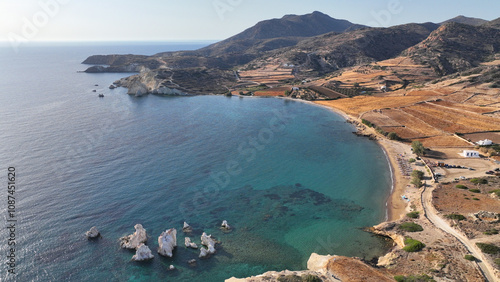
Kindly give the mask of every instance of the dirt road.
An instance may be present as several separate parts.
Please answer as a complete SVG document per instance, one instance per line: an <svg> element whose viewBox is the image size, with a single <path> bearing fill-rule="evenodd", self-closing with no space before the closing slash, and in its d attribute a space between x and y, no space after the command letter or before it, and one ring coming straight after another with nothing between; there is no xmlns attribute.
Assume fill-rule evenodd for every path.
<svg viewBox="0 0 500 282"><path fill-rule="evenodd" d="M471 254L479 260L477 263L486 279L491 282L500 281L499 277L495 276L495 271L493 267L486 259L484 255L475 244L470 241L466 236L462 234L458 231L450 226L443 218L438 215L438 211L434 207L432 203L432 191L435 187L426 187L423 193L421 198L425 216L428 218L431 223L437 227L445 232L450 234L458 239L466 248Z"/></svg>

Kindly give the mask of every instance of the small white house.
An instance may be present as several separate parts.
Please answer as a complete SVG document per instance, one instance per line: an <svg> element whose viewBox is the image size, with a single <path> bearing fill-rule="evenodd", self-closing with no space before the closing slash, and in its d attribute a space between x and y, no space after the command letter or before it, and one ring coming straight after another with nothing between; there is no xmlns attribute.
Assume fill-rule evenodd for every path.
<svg viewBox="0 0 500 282"><path fill-rule="evenodd" d="M466 150L465 149L461 155L464 157L469 158L479 158L480 156L478 151Z"/></svg>
<svg viewBox="0 0 500 282"><path fill-rule="evenodd" d="M481 140L475 143L481 146L488 146L493 144L493 142L491 140L487 139L483 140Z"/></svg>

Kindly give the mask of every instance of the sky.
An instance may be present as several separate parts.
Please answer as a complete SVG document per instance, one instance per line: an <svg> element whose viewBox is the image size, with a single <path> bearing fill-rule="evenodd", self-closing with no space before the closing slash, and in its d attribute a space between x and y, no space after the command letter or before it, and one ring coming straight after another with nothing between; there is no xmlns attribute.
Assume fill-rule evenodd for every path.
<svg viewBox="0 0 500 282"><path fill-rule="evenodd" d="M15 41L19 42L40 41L178 41L221 40L236 34L263 20L282 17L287 14L304 14L319 11L338 19L344 19L360 24L385 27L413 22L441 22L459 15L492 20L500 17L500 0L488 0L465 1L457 0L342 0L155 0L0 0L0 41Z"/></svg>

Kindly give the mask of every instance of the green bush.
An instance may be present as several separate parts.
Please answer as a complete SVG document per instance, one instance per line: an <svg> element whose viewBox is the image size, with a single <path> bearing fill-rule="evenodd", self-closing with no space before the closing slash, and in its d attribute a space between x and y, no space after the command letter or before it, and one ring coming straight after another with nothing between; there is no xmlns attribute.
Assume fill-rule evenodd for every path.
<svg viewBox="0 0 500 282"><path fill-rule="evenodd" d="M465 255L464 259L465 258L467 260L472 261L476 261L476 258L472 255Z"/></svg>
<svg viewBox="0 0 500 282"><path fill-rule="evenodd" d="M405 247L402 249L405 250L407 252L417 252L421 250L425 247L425 244L417 240L410 238L406 238L404 242L405 243Z"/></svg>
<svg viewBox="0 0 500 282"><path fill-rule="evenodd" d="M413 163L417 161L413 158L411 158L407 161L410 163Z"/></svg>
<svg viewBox="0 0 500 282"><path fill-rule="evenodd" d="M456 185L456 188L463 189L468 189L468 187L464 185L460 184Z"/></svg>
<svg viewBox="0 0 500 282"><path fill-rule="evenodd" d="M496 246L492 244L480 243L476 243L476 245L480 248L483 253L492 254L492 255L500 253L500 247Z"/></svg>
<svg viewBox="0 0 500 282"><path fill-rule="evenodd" d="M496 265L500 266L500 258L496 258L494 261Z"/></svg>
<svg viewBox="0 0 500 282"><path fill-rule="evenodd" d="M499 234L499 231L496 229L490 229L488 230L484 232L482 232L486 235L495 235Z"/></svg>
<svg viewBox="0 0 500 282"><path fill-rule="evenodd" d="M446 217L453 220L457 220L459 221L467 219L465 218L466 217L460 214L448 214L450 215L446 215Z"/></svg>
<svg viewBox="0 0 500 282"><path fill-rule="evenodd" d="M362 118L362 123L368 126L369 127L373 127L374 125L374 124L367 120L363 119Z"/></svg>
<svg viewBox="0 0 500 282"><path fill-rule="evenodd" d="M406 214L409 218L415 218L413 219L419 218L419 213L418 211L414 211Z"/></svg>
<svg viewBox="0 0 500 282"><path fill-rule="evenodd" d="M497 190L493 190L488 193L495 193L499 198L500 196L500 189L495 189Z"/></svg>
<svg viewBox="0 0 500 282"><path fill-rule="evenodd" d="M435 279L434 281L433 277L423 274L424 275L418 275L404 276L402 275L394 276L394 279L399 282L435 282Z"/></svg>
<svg viewBox="0 0 500 282"><path fill-rule="evenodd" d="M388 139L393 140L398 140L400 139L398 135L394 132L391 132L387 134Z"/></svg>
<svg viewBox="0 0 500 282"><path fill-rule="evenodd" d="M399 229L409 232L418 232L423 231L423 227L415 223L411 222L404 222L406 223L402 223L399 227Z"/></svg>
<svg viewBox="0 0 500 282"><path fill-rule="evenodd" d="M470 192L476 193L480 193L482 192L478 189L469 189Z"/></svg>
<svg viewBox="0 0 500 282"><path fill-rule="evenodd" d="M488 180L483 178L474 178L470 180L472 183L477 184L488 184Z"/></svg>

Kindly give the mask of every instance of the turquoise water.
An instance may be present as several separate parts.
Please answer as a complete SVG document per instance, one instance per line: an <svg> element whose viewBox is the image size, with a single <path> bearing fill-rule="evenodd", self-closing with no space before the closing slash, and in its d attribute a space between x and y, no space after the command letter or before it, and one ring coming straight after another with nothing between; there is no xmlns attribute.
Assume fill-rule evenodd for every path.
<svg viewBox="0 0 500 282"><path fill-rule="evenodd" d="M223 97L218 96L176 97L150 96L139 98L126 95L124 89L109 90L107 86L124 74L94 74L76 73L86 67L79 64L89 55L114 52L150 54L168 49L164 46L26 46L18 55L4 48L0 54L1 69L0 124L0 162L5 173L8 166L15 166L17 173L17 280L22 281L156 281L221 281L232 276L245 277L271 270L304 269L311 252L372 258L383 253L383 241L362 231L363 227L379 223L385 217L385 203L391 184L388 164L384 153L375 143L352 134L354 128L337 115L325 109L300 102L278 99ZM133 232L137 222L145 227L150 237L148 244L156 255L158 234L169 228L177 228L179 245L172 259L156 256L152 261L144 263L130 262L133 252L119 248L118 238ZM189 235L196 244L204 231L220 240L216 255L190 266L186 261L198 257L198 251L183 248L184 237ZM97 241L88 241L83 234L95 224L104 237ZM193 226L193 234L185 234L181 231L184 220ZM223 219L235 228L230 232L223 232L219 227ZM6 272L6 265L2 264L2 279L13 279ZM4 200L0 205L4 220L7 209ZM6 254L8 245L0 242L0 251ZM170 264L176 265L177 271L166 271ZM6 190L1 190L1 199L7 199ZM106 95L99 100L94 90ZM2 228L1 237L8 236Z"/></svg>

